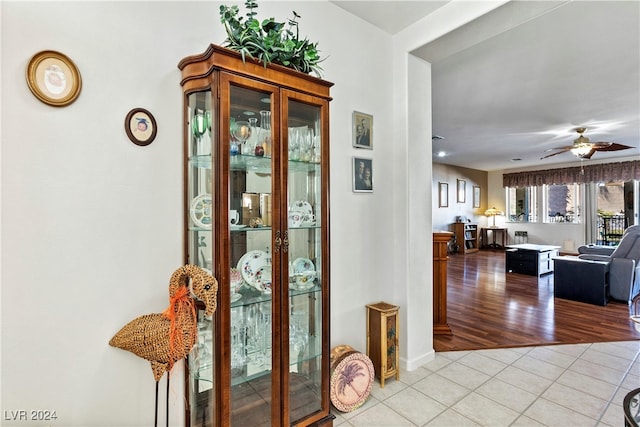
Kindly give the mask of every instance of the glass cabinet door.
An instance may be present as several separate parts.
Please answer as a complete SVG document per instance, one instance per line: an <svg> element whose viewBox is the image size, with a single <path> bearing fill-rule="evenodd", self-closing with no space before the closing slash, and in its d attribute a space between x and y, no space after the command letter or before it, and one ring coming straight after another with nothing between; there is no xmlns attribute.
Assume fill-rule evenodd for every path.
<svg viewBox="0 0 640 427"><path fill-rule="evenodd" d="M213 204L215 197L213 182L213 132L215 132L211 99L211 91L190 93L187 98L186 119L186 155L188 162L186 201L187 223L187 250L188 262L199 266L212 273L214 252L213 229L215 225ZM216 351L216 344L214 338L214 321L204 317L204 310L198 309L198 339L188 359L189 365L190 418L192 425L212 425L216 408L216 400L211 398L214 391L214 355Z"/></svg>
<svg viewBox="0 0 640 427"><path fill-rule="evenodd" d="M287 131L286 142L287 170L287 197L288 269L289 285L286 291L288 311L288 348L288 370L289 420L292 424L322 410L323 348L323 281L325 272L323 254L323 219L326 212L324 208L322 171L321 162L323 154L322 145L321 106L311 99L306 102L290 98L283 100L285 106Z"/></svg>
<svg viewBox="0 0 640 427"><path fill-rule="evenodd" d="M224 249L229 277L230 288L226 295L221 292L221 297L230 299L229 347L231 398L231 426L272 425L274 369L274 359L279 362L280 355L274 330L277 330L277 317L273 315L277 308L277 295L281 287L278 281L278 254L274 254L273 237L279 224L274 215L274 187L277 180L273 165L277 160L276 128L274 121L275 88L235 77L221 79L221 108L229 111L220 121L225 127L221 133L223 154L228 160L229 171L226 184L228 209L227 218L229 238Z"/></svg>

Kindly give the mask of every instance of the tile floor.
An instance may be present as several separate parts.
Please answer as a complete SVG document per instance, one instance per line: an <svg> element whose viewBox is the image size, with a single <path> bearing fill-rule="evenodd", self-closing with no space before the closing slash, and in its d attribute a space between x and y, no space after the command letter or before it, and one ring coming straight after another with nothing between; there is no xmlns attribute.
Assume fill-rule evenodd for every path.
<svg viewBox="0 0 640 427"><path fill-rule="evenodd" d="M383 389L376 379L370 396L363 406L349 413L341 413L334 408L334 426L394 427L399 426L609 426L618 427L624 425L623 400L627 392L640 387L640 341L619 342L465 351L437 352L434 360L411 372L401 371L400 380L387 379Z"/></svg>

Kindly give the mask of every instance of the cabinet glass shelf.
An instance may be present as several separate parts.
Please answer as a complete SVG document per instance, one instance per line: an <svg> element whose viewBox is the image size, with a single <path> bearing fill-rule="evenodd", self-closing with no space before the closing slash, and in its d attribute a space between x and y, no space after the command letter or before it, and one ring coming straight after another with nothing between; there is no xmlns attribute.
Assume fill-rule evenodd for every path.
<svg viewBox="0 0 640 427"><path fill-rule="evenodd" d="M237 292L242 295L242 298L231 303L231 308L261 303L271 301L271 294L265 294L250 286L244 283ZM322 286L316 280L316 284L311 289L297 290L291 287L289 290L289 296L295 296L307 294L320 293Z"/></svg>
<svg viewBox="0 0 640 427"><path fill-rule="evenodd" d="M232 171L247 171L261 173L271 174L271 157L259 157L239 154L230 157L230 166ZM320 164L311 162L298 161L289 159L288 164L292 172L302 172L306 173L313 172L320 172ZM212 169L212 158L208 155L190 156L189 161L190 166L202 169Z"/></svg>

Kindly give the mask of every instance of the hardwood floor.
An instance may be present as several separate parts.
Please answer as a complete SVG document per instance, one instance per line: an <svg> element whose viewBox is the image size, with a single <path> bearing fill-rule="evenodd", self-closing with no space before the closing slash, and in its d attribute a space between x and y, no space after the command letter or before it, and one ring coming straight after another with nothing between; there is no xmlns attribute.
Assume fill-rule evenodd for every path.
<svg viewBox="0 0 640 427"><path fill-rule="evenodd" d="M434 350L439 351L483 349L558 344L603 342L640 339L640 333L635 330L633 323L629 318L628 304L611 301L605 307L554 298L553 273L540 278L513 273L505 273L505 251L483 250L475 253L464 255L450 255L448 265L447 319L454 336L434 335Z"/></svg>

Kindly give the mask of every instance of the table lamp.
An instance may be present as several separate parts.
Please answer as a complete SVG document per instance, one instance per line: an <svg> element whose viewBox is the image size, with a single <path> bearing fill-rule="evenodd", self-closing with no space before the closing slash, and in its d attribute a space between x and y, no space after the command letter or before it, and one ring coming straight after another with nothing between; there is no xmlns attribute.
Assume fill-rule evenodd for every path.
<svg viewBox="0 0 640 427"><path fill-rule="evenodd" d="M495 219L496 216L499 215L504 215L504 213L496 208L494 207L490 209L489 209L484 212L484 215L493 217L493 226L492 224L491 228L496 228Z"/></svg>

